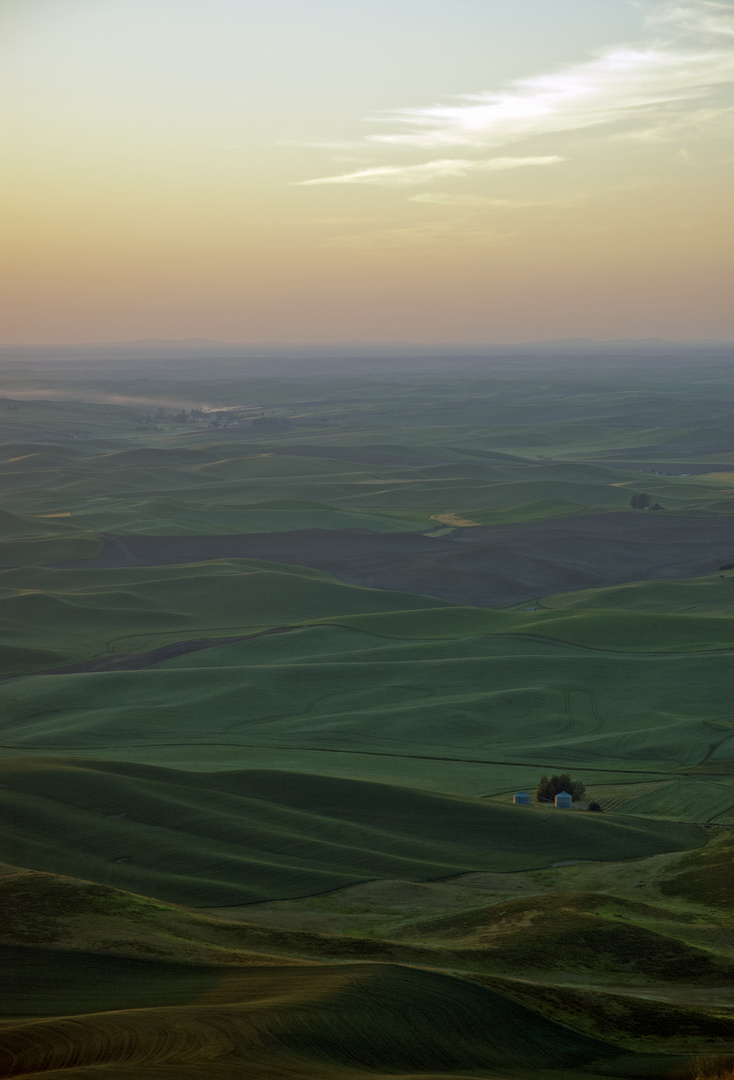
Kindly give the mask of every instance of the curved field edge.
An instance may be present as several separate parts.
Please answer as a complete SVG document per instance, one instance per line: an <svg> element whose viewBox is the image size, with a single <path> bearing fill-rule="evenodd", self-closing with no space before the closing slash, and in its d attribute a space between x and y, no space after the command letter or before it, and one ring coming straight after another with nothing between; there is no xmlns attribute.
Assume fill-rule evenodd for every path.
<svg viewBox="0 0 734 1080"><path fill-rule="evenodd" d="M567 1026L495 989L451 975L395 965L342 964L305 968L244 970L187 972L189 1003L107 1011L1 1025L0 1074L6 1078L33 1075L82 1075L103 1066L107 1076L145 1075L151 1069L192 1077L246 1075L350 1077L354 1075L497 1075L539 1076L573 1070L576 1075L668 1077L687 1060L681 1055L637 1055ZM65 957L60 953L49 974L63 977Z"/></svg>
<svg viewBox="0 0 734 1080"><path fill-rule="evenodd" d="M468 982L495 993L483 999L481 1023L475 1024L465 974L431 982L430 964L468 965L468 952L360 938L285 932L217 919L116 890L7 868L0 884L14 896L8 930L26 941L54 940L54 948L2 949L6 971L13 965L24 974L9 1008L28 1016L50 1013L51 1020L2 1023L0 1044L9 1048L5 1076L44 1075L82 1076L101 1065L112 1076L166 1075L166 1069L193 1078L238 1075L245 1064L232 1049L246 1053L247 1068L273 1069L273 1076L351 1076L342 1070L367 1067L370 1075L403 1075L369 1049L370 1041L399 1047L401 1068L433 1077L490 1071L537 1079L547 1074L536 1053L552 1053L555 1066L579 1076L682 1076L703 1052L724 1063L732 1044L734 1022L730 1010L655 1000L654 988L642 999L630 993L552 985L535 980L471 974ZM698 870L699 891L691 909L670 908L663 917L696 921L698 906L708 891L700 887L716 867L731 873L731 841L722 834L713 845L663 864L652 860L665 880L677 886L681 868ZM647 905L602 895L562 894L524 900L520 904L562 908L571 901L587 911L620 905L645 918ZM608 1043L604 1057L583 1061L548 1043L548 1020L565 1026L566 1039L600 1039ZM426 1054L410 1039L370 1007L377 996L413 1025L419 1017L435 1026ZM469 1022L486 1036L475 1058L461 1039L457 1053L453 1028L470 1010ZM534 1039L518 1058L517 1014L507 1011L507 999L530 1010ZM665 1057L619 1055L609 1044L641 1052L664 1051ZM72 1024L58 1016L60 987L65 986L63 1010L77 1013ZM512 900L496 906L498 917L518 904ZM359 1061L344 1061L345 1046L355 1051ZM296 951L303 957L297 969L288 956ZM543 947L556 952L558 943L549 938ZM294 1016L293 1011L308 1018L305 1029ZM121 961L120 953L145 959ZM319 1052L312 1058L314 1031ZM420 971L395 964L420 964ZM462 917L476 921L476 910Z"/></svg>
<svg viewBox="0 0 734 1080"><path fill-rule="evenodd" d="M690 583L691 605L697 599L702 610L683 612L592 607L597 591L580 594L578 603L571 604L567 596L534 603L521 610L502 610L454 605L431 597L345 584L325 573L296 566L238 560L209 563L119 570L67 571L36 567L0 572L0 635L6 642L0 669L5 675L39 673L84 660L110 660L188 642L201 649L208 639L243 638L268 630L293 630L322 625L335 625L361 631L373 637L400 640L453 640L478 636L517 635L548 640L586 650L631 653L690 653L734 650L734 592L730 578L703 579ZM636 596L669 597L668 608L687 583L666 581L653 590L644 584L601 592Z"/></svg>
<svg viewBox="0 0 734 1080"><path fill-rule="evenodd" d="M563 859L632 859L661 852L696 848L705 841L696 826L610 815L528 812L526 808L372 782L276 771L196 773L123 763L64 759L14 758L2 761L0 798L5 824L0 840L0 860L15 865L75 876L194 906L220 906L312 894L375 878L432 879L470 871L512 871L548 866Z"/></svg>
<svg viewBox="0 0 734 1080"><path fill-rule="evenodd" d="M577 1050L600 1038L608 1044L601 1055L618 1054L621 1049L673 1053L727 1051L734 1037L734 1018L715 1008L640 999L632 987L629 994L546 985L541 981L463 973L446 969L470 966L467 953L345 937L281 932L216 919L143 897L78 881L16 871L0 879L11 916L2 937L48 939L49 919L54 945L0 945L3 969L17 973L0 998L0 1063L6 1076L107 1065L112 1068L181 1065L197 1046L189 1037L203 1019L216 1025L236 1015L243 1022L238 1043L247 1045L253 1022L263 1039L255 1045L270 1045L271 1027L258 1028L258 1020L270 1016L279 1031L291 1024L291 1008L334 1026L357 1011L362 1015L377 994L402 1010L411 1025L420 1014L437 1024L432 1052L454 1054L452 1015L462 1017L470 1005L471 986L481 987L485 1020L476 1030L491 1033L482 1050L495 1068L501 1054L505 1065L542 1067L537 1054L559 1023ZM534 1027L529 1060L518 1059L519 1042L512 1033L519 1016ZM588 1066L607 1075L627 1075L633 1059L627 1059L627 1069ZM554 1067L568 1066L567 1049L555 1048ZM467 1057L439 1061L446 1068L468 1067ZM370 1017L374 1038L379 1041L385 1019ZM169 1038L160 1040L153 1017L165 1017L159 1028L169 1028ZM509 1039L503 1042L497 1013L503 1024L510 1023ZM215 1062L220 1055L209 1042L205 1059ZM190 1024L189 1036L179 1046L177 1032ZM225 1048L223 1069L238 1065ZM255 941L277 953L252 953ZM106 1026L111 1015L124 1021L121 1028ZM58 1013L76 1017L73 1024L66 1023ZM346 1024L349 1040L355 1035L351 1022ZM12 1018L47 1016L47 1021ZM431 1001L443 1003L437 1016ZM426 1068L425 1058L411 1063ZM576 1067L584 1065L572 1051ZM636 1064L653 1066L652 1058Z"/></svg>
<svg viewBox="0 0 734 1080"><path fill-rule="evenodd" d="M619 992L688 1007L715 1009L728 1001L734 956L725 939L734 888L731 831L719 830L710 835L706 847L618 863L578 862L548 870L512 874L473 873L426 884L377 880L308 899L199 911L92 882L0 865L3 966L18 973L13 984L5 985L4 1000L23 1016L56 1011L61 981L47 974L66 965L71 977L65 981L65 1012L132 1005L128 987L138 985L137 1007L184 1001L197 970L206 984L211 966L241 970L266 965L360 962L415 964L449 971L498 973L509 967L516 992L529 992L528 979L550 1002L549 982L562 997L570 979L596 995L617 985ZM728 1029L714 1026L707 1035L726 1038Z"/></svg>

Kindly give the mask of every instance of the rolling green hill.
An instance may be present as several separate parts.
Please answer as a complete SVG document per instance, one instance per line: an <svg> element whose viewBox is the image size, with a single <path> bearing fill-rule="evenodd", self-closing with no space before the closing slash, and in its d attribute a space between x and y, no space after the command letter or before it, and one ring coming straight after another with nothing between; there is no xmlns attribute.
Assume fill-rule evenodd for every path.
<svg viewBox="0 0 734 1080"><path fill-rule="evenodd" d="M731 826L734 822L734 575L730 359L707 357L696 370L670 358L643 363L522 358L435 359L336 373L294 362L280 379L247 357L216 363L17 361L3 367L0 433L0 880L0 1075L56 1079L341 1080L489 1077L500 1080L705 1077L724 1065L699 1058L734 1047ZM586 796L569 811L511 805L512 793L560 770L586 783ZM643 491L665 509L633 510L629 500Z"/></svg>
<svg viewBox="0 0 734 1080"><path fill-rule="evenodd" d="M665 580L632 582L624 585L576 592L542 598L542 607L558 610L586 609L627 611L660 614L677 614L730 617L734 614L734 574L726 572L685 581Z"/></svg>
<svg viewBox="0 0 734 1080"><path fill-rule="evenodd" d="M441 942L463 955L484 956L495 969L545 973L550 980L561 972L583 972L585 981L649 981L681 983L730 983L734 974L734 956L721 956L683 940L687 926L675 926L675 914L595 894L568 893L527 899L516 899L455 915L417 921L403 927L399 936L404 940Z"/></svg>
<svg viewBox="0 0 734 1080"><path fill-rule="evenodd" d="M556 814L385 785L276 772L192 773L107 762L92 763L65 759L5 759L0 772L4 826L0 846L1 861L79 877L194 906L222 906L320 892L372 877L436 878L471 870L512 871L547 865L559 859L626 859L697 846L703 841L697 829L671 823L588 814Z"/></svg>
<svg viewBox="0 0 734 1080"><path fill-rule="evenodd" d="M720 865L731 845L714 845L687 855L657 855L618 865L618 879L604 882L607 891L565 890L561 881L551 886L547 869L517 873L473 873L429 883L377 879L329 893L289 900L193 910L112 887L48 873L9 867L0 877L0 902L3 912L0 948L28 948L28 982L42 986L39 970L46 950L48 964L61 963L58 953L87 953L171 964L249 967L355 961L403 963L465 973L502 974L543 984L581 982L594 987L615 986L632 994L644 986L689 988L692 999L706 1000L705 988L714 989L723 1000L734 977L734 950L726 938L727 917L717 896L708 901L702 889L692 903L680 891L692 864ZM81 1012L89 1008L91 989L81 984L74 1008ZM641 870L654 876L641 895L633 875ZM567 864L585 867L588 879L594 876L593 863Z"/></svg>
<svg viewBox="0 0 734 1080"><path fill-rule="evenodd" d="M271 1036L249 1048L268 1046L276 1076L291 1075L283 1045L272 1039L273 1029L291 1036L297 1015L305 1009L309 1034L328 1024L327 1046L359 1048L370 1032L379 1033L380 1053L395 1054L396 1046L384 1044L385 1022L368 1005L374 995L394 1008L405 1002L409 1027L422 1015L435 1027L434 1039L424 1043L446 1068L458 1068L454 1027L474 1023L469 990L479 991L486 1060L538 1075L541 1052L554 1052L554 1068L569 1061L564 1043L553 1050L552 1034L561 1022L572 1050L592 1046L607 1063L588 1067L605 1075L661 1075L684 1059L623 1055L620 1048L681 1053L693 1046L722 1051L734 1033L734 1021L719 1009L664 1004L637 997L636 986L648 994L685 962L689 994L720 985L728 967L704 949L689 947L675 937L681 928L695 934L698 916L595 893L564 893L511 901L431 919L403 919L400 932L342 936L263 927L245 920L261 906L222 913L199 913L106 887L7 867L0 877L0 902L6 914L0 932L0 955L5 969L18 972L0 999L4 1075L15 1075L37 1062L74 1070L95 1061L116 1077L153 1059L158 1067L192 1067L192 1041L213 1024L221 1034L224 1016L240 1011L240 1042L255 1030ZM586 992L564 986L552 989L536 974L546 965L553 973L559 950L576 979L625 982L628 993ZM512 1039L503 1041L495 1022L513 1027L521 1019L533 1031L522 1058ZM209 1069L228 1051L212 1034L205 1042ZM393 1031L399 1053L416 1053L416 1045L399 1026ZM476 971L510 966L521 978L478 975ZM65 986L64 1013L76 1021L66 1025L57 1016L59 984ZM645 934L634 924L653 920L658 932ZM384 888L399 895L407 883L387 882ZM449 891L443 884L422 887L430 904L429 892ZM589 946L600 933L606 946L602 953ZM156 1016L169 1034L163 1043L157 1034ZM310 1062L321 1077L329 1059ZM362 1017L360 1029L349 1018L354 1010ZM294 1075L310 1076L305 1060ZM331 911L338 912L340 894L334 894ZM600 1048L599 1036L618 1045ZM14 1017L50 1018L18 1023ZM312 1053L315 1045L306 1039L302 1049ZM312 900L329 907L329 897Z"/></svg>
<svg viewBox="0 0 734 1080"><path fill-rule="evenodd" d="M45 650L43 664L54 647L57 651L57 665L69 660L156 648L175 641L255 632L274 627L368 612L441 607L443 602L415 595L397 594L341 584L325 573L304 568L242 560L226 560L219 562L179 566L110 570L76 571L31 567L0 572L0 633L15 649L28 649L28 663L33 664L33 650Z"/></svg>
<svg viewBox="0 0 734 1080"><path fill-rule="evenodd" d="M733 670L727 650L688 653L606 652L537 635L476 633L477 625L533 620L535 616L445 609L441 616L454 637L437 637L440 622L435 608L418 612L339 617L344 626L317 625L204 650L161 662L155 653L146 659L153 665L139 670L40 675L6 679L0 686L1 740L8 753L61 752L200 768L263 767L370 778L474 794L494 794L524 787L533 791L541 773L570 767L590 784L671 779L682 772L728 785L732 777L733 731L728 713ZM712 813L686 818L687 800L680 801L682 819L700 821L722 812L720 787L712 788ZM370 632L351 628L366 624Z"/></svg>
<svg viewBox="0 0 734 1080"><path fill-rule="evenodd" d="M48 563L79 559L92 559L103 551L103 543L95 530L71 522L71 516L63 512L58 514L23 515L0 511L0 566L27 565L41 565Z"/></svg>
<svg viewBox="0 0 734 1080"><path fill-rule="evenodd" d="M369 397L386 392L384 387L360 387L364 402L352 390L349 412L337 425L294 426L275 438L244 427L224 433L168 423L140 427L130 409L58 402L26 402L18 441L12 441L12 425L4 424L5 445L0 446L0 492L5 510L46 522L65 522L56 546L0 547L0 566L88 557L98 534L227 534L315 528L366 528L381 532L432 530L443 515L481 525L550 519L586 512L628 510L632 494L643 489L674 515L731 515L731 472L723 461L702 475L642 475L621 462L613 464L592 460L634 446L629 425L614 428L581 420L512 426L517 409L490 399L483 404L484 423L477 425L464 407L451 415L436 401L437 416L425 416L425 400L415 393L397 428L391 431ZM655 457L655 444L680 437L681 427L644 429L639 446L644 458ZM50 425L49 409L60 417L68 410L67 426ZM83 427L94 437L76 442L74 432ZM497 428L490 427L492 414L502 419ZM542 394L532 411L543 412ZM28 421L38 409L37 426ZM686 455L685 438L677 452Z"/></svg>

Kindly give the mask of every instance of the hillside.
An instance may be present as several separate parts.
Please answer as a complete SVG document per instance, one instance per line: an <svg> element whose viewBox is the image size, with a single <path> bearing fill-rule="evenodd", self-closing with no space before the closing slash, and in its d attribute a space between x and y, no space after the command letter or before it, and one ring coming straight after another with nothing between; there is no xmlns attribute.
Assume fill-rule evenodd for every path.
<svg viewBox="0 0 734 1080"><path fill-rule="evenodd" d="M20 361L3 368L0 435L0 958L0 1076L91 1080L92 1076L208 1080L365 1080L369 1078L535 1080L717 1079L734 1051L731 828L734 824L734 596L732 394L727 358L703 352L695 371L688 361L550 356L435 357L347 370L344 362L282 361L288 377L269 374L265 361L231 355L220 366L156 355L128 366L93 358ZM542 775L562 772L587 789L568 812L543 803L513 806L514 792L534 793Z"/></svg>
<svg viewBox="0 0 734 1080"><path fill-rule="evenodd" d="M689 826L593 815L549 815L481 801L363 782L270 772L201 774L114 763L15 758L2 761L0 798L4 819L0 861L58 873L67 869L80 877L193 906L220 906L323 892L365 879L407 876L419 880L474 870L520 870L549 865L554 861L587 857L630 858L698 846L703 837Z"/></svg>

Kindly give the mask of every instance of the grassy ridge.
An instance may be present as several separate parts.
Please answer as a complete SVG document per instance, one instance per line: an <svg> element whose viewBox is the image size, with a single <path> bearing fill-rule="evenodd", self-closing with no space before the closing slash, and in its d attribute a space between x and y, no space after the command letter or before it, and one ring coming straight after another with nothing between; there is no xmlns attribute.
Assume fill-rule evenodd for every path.
<svg viewBox="0 0 734 1080"><path fill-rule="evenodd" d="M390 921L380 923L378 908L370 910L367 895L411 893L407 882L379 882L299 901L303 923L309 906L332 912L333 924L325 919L321 931L299 928L294 904L278 918L278 912L289 905L280 903L197 912L109 887L38 872L17 872L0 879L0 897L5 915L0 936L9 964L22 963L27 995L36 997L36 1016L41 1014L43 963L60 964L59 951L194 965L254 966L343 961L403 963L467 973L502 973L549 982L574 975L591 987L610 983L634 989L644 986L726 987L734 978L734 952L723 944L725 923L682 905L674 908L591 892L556 892L510 899L477 889L480 907L455 906L448 914L421 916L394 908ZM339 905L362 891L360 932L340 932ZM182 1001L181 992L174 986L172 998L155 972L148 1005ZM88 1010L93 1001L93 989L82 981L75 999L65 1002L66 1012ZM686 858L675 860L662 884L675 886ZM440 884L424 888L424 898L451 887ZM119 1001L108 995L105 1007L121 1007ZM108 993L119 994L125 981L123 977ZM519 889L532 885L532 879L516 883ZM18 1013L34 1010L16 1002ZM142 981L151 969L141 968L138 973ZM50 1001L57 996L45 985ZM10 954L21 945L28 951Z"/></svg>
<svg viewBox="0 0 734 1080"><path fill-rule="evenodd" d="M625 859L696 846L703 841L696 829L671 823L578 814L532 813L519 808L383 785L270 772L201 774L112 763L71 762L67 759L5 759L0 770L5 827L0 842L0 860L44 871L60 872L194 906L238 904L325 891L369 878L404 877L419 880L475 870L512 871L547 865L558 859Z"/></svg>
<svg viewBox="0 0 734 1080"><path fill-rule="evenodd" d="M196 1027L199 1008L228 1008L281 1007L280 1030L293 1000L321 1002L338 1025L347 998L360 983L354 976L383 972L377 992L386 993L401 970L395 963L419 965L411 991L413 1004L431 1010L421 978L436 970L469 973L485 987L530 1008L535 1029L549 1031L545 1017L634 1049L684 1050L691 1045L723 1050L734 1035L732 1019L716 1010L641 1001L634 996L636 985L658 986L683 964L694 999L697 987L718 986L733 966L704 949L687 947L676 935L697 932L700 916L592 893L566 893L501 902L433 919L402 919L402 929L389 932L391 940L277 929L191 911L106 887L45 874L16 872L0 877L0 900L4 913L0 949L3 966L18 973L0 996L0 1011L17 1066L33 1049L56 1053L62 1040L79 1051L91 1039L88 1012L102 1022L108 1009L167 1010L169 1027L176 1030L186 1017ZM556 973L559 949L567 968L588 984L625 983L633 996L551 988L533 976L546 967ZM21 1029L30 1039L16 1040L12 1016L57 1016L59 983L65 985L64 1013L78 1016L78 1024L63 1031L53 1024ZM442 982L446 1009L464 1009L464 982ZM521 980L475 974L509 967L521 974ZM406 893L407 883L387 882L387 892ZM447 889L445 885L423 886L426 894ZM652 922L657 932L642 931L639 924ZM139 1036L149 1051L152 1032ZM595 939L604 940L604 950L590 947Z"/></svg>
<svg viewBox="0 0 734 1080"><path fill-rule="evenodd" d="M665 894L692 903L714 906L729 911L734 907L734 841L730 830L726 830L722 841L715 845L711 845L699 853L697 859L687 855L677 864L674 871L661 887Z"/></svg>
<svg viewBox="0 0 734 1080"><path fill-rule="evenodd" d="M734 975L734 956L722 956L684 940L689 919L682 913L676 926L676 914L592 893L569 893L512 900L463 913L416 921L403 927L399 936L403 940L441 942L452 947L455 955L485 957L496 970L543 972L551 980L562 971L582 972L585 980L653 981L679 984L731 982Z"/></svg>

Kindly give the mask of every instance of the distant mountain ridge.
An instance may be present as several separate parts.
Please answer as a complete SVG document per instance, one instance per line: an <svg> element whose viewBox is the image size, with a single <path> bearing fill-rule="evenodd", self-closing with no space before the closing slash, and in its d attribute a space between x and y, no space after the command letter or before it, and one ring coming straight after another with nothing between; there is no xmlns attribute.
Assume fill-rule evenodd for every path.
<svg viewBox="0 0 734 1080"><path fill-rule="evenodd" d="M734 347L734 341L708 339L689 341L678 341L655 337L637 338L628 337L601 339L574 336L569 338L547 339L513 342L458 342L354 341L296 342L272 340L259 342L229 341L201 337L179 338L147 338L91 342L27 343L0 343L0 355L7 353L85 352L93 350L197 349L202 348L252 353L273 352L306 355L344 354L345 350L360 355L406 354L411 355L443 355L450 353L467 355L502 354L509 352L553 352L573 350L647 350Z"/></svg>

